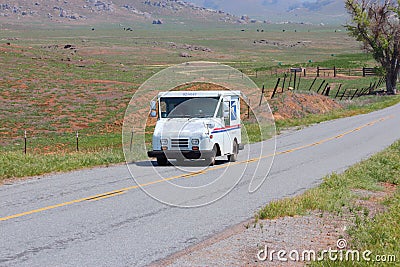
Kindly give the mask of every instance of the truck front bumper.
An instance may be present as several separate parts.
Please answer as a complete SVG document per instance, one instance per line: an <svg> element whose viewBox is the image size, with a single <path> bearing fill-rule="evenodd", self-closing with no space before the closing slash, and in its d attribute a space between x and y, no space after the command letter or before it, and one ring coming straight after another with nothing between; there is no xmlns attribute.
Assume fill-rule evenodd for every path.
<svg viewBox="0 0 400 267"><path fill-rule="evenodd" d="M190 150L167 150L165 151L148 151L148 153L147 153L149 157L166 157L170 159L208 159L214 156L214 152L211 150L194 151Z"/></svg>

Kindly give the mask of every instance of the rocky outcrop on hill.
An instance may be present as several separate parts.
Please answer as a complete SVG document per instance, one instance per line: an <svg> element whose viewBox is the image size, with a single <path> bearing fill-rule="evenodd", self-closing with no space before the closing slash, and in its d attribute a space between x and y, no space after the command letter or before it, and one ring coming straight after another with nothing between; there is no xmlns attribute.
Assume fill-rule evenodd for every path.
<svg viewBox="0 0 400 267"><path fill-rule="evenodd" d="M112 1L87 0L81 1L83 5L80 5L74 1L63 0L65 1L39 1L35 2L15 1L8 1L5 3L0 3L0 17L45 17L50 19L59 18L70 19L72 20L87 19L87 14L97 14L107 12L112 12L114 9L114 5Z"/></svg>
<svg viewBox="0 0 400 267"><path fill-rule="evenodd" d="M32 19L41 19L57 21L99 20L105 21L104 18L118 20L126 18L134 21L137 19L148 21L155 24L163 24L166 16L172 16L195 19L194 18L227 22L233 22L238 19L233 16L222 11L220 11L204 8L188 2L180 0L83 0L38 0L34 1L22 0L0 0L0 19L7 19L10 21L16 18L21 19L25 18Z"/></svg>

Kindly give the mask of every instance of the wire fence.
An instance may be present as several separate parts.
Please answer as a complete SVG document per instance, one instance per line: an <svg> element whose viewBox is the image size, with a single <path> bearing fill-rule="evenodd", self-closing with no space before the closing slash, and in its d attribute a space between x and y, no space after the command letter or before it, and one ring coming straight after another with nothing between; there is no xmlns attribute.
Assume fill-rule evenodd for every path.
<svg viewBox="0 0 400 267"><path fill-rule="evenodd" d="M272 99L286 91L307 91L312 92L332 98L341 100L352 99L367 95L378 94L384 92L379 88L385 83L385 78L377 77L375 81L366 86L359 88L346 88L342 83L334 82L327 82L328 78L336 77L342 75L364 77L377 75L376 70L372 68L349 69L337 68L325 68L319 67L311 68L307 68L295 67L297 68L283 69L283 68L265 71L257 71L252 74L256 76L266 75L276 76L276 81L272 90L267 90L266 86L262 86L261 92L260 103L261 103L263 96ZM45 153L75 152L88 151L94 151L106 148L121 148L121 133L111 133L107 134L97 133L89 133L79 131L64 133L60 133L56 132L47 134L28 130L22 130L18 136L4 138L2 143L3 151L21 151L25 154L32 152ZM247 117L250 117L250 110L247 110ZM304 82L306 77L308 82Z"/></svg>
<svg viewBox="0 0 400 267"><path fill-rule="evenodd" d="M360 68L339 68L335 66L331 67L325 67L318 66L314 67L295 67L287 69L281 68L274 68L262 70L263 69L245 69L241 71L249 76L257 78L263 76L273 76L277 77L285 74L289 74L295 70L297 72L301 72L303 77L338 77L338 75L354 77L380 76L377 68L366 67Z"/></svg>
<svg viewBox="0 0 400 267"><path fill-rule="evenodd" d="M271 96L272 100L277 94L282 93L286 90L294 91L297 90L308 91L312 91L325 96L340 100L347 99L354 99L355 97L359 97L367 95L372 95L381 94L385 91L379 88L385 83L385 78L382 77L372 82L368 86L360 88L343 88L343 83L329 83L324 79L320 79L317 77L315 77L308 88L301 87L301 82L302 76L297 76L295 73L293 78L291 74L290 78L286 75L284 75L284 78L278 78L275 86L273 90ZM265 92L263 87L262 92L263 96Z"/></svg>
<svg viewBox="0 0 400 267"><path fill-rule="evenodd" d="M47 154L79 152L93 152L108 149L121 148L121 133L107 133L109 134L78 132L80 131L72 132L53 132L49 133L32 130L21 130L19 135L9 136L2 138L1 146L2 146L0 151L6 152L19 151L25 154L32 153Z"/></svg>

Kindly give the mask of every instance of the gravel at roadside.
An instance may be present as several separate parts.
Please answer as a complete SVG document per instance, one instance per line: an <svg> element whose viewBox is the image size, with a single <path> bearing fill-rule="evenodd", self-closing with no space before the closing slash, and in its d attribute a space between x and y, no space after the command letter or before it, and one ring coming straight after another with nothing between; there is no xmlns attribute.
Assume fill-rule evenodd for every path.
<svg viewBox="0 0 400 267"><path fill-rule="evenodd" d="M324 214L315 212L306 216L286 217L273 220L264 220L257 223L253 221L248 221L240 224L228 230L197 245L195 245L164 260L154 264L154 266L168 266L172 267L191 266L292 266L303 266L307 263L302 260L301 254L303 250L313 250L317 252L331 248L336 249L338 239L344 236L347 223L344 219L339 219L327 213ZM278 261L276 253L280 250L284 250L288 253L296 249L300 254L300 261L296 262L290 260L286 262ZM264 261L260 261L257 256L258 251L268 249L268 255L274 250L272 262L269 257ZM265 257L265 253L261 253L259 257ZM289 259L289 253L285 257Z"/></svg>

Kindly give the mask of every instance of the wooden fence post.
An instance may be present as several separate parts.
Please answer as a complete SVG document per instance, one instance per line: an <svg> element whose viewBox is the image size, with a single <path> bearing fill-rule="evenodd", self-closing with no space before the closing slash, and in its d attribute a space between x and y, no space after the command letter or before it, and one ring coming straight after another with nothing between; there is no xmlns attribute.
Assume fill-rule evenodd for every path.
<svg viewBox="0 0 400 267"><path fill-rule="evenodd" d="M79 134L77 130L76 135L76 151L79 152Z"/></svg>
<svg viewBox="0 0 400 267"><path fill-rule="evenodd" d="M325 96L329 97L331 88L332 87L328 86L325 93Z"/></svg>
<svg viewBox="0 0 400 267"><path fill-rule="evenodd" d="M309 91L311 91L313 86L314 86L315 83L317 79L317 77L315 77L309 89Z"/></svg>
<svg viewBox="0 0 400 267"><path fill-rule="evenodd" d="M287 75L285 72L284 77L282 88L282 94L284 91L285 86Z"/></svg>
<svg viewBox="0 0 400 267"><path fill-rule="evenodd" d="M259 106L261 106L263 97L264 95L265 89L265 85L263 84L262 90L259 103Z"/></svg>
<svg viewBox="0 0 400 267"><path fill-rule="evenodd" d="M354 98L359 90L360 89L357 89L351 98L351 100Z"/></svg>
<svg viewBox="0 0 400 267"><path fill-rule="evenodd" d="M342 100L346 93L347 89L344 89L344 91L340 99L341 100Z"/></svg>
<svg viewBox="0 0 400 267"><path fill-rule="evenodd" d="M134 127L132 127L131 135L130 144L130 151L132 151L133 145L134 130Z"/></svg>
<svg viewBox="0 0 400 267"><path fill-rule="evenodd" d="M247 106L247 118L250 119L250 102L251 104L250 100L251 99L248 100L249 102Z"/></svg>
<svg viewBox="0 0 400 267"><path fill-rule="evenodd" d="M335 100L337 98L341 89L342 85L343 84L340 84L337 92L335 96Z"/></svg>
<svg viewBox="0 0 400 267"><path fill-rule="evenodd" d="M293 90L296 90L297 76L297 71L294 71L294 81Z"/></svg>
<svg viewBox="0 0 400 267"><path fill-rule="evenodd" d="M280 79L282 78L278 78L276 85L272 94L271 99L273 99L275 95L280 82Z"/></svg>
<svg viewBox="0 0 400 267"><path fill-rule="evenodd" d="M321 94L322 95L324 95L329 85L327 82ZM318 89L318 91L317 94L319 91Z"/></svg>
<svg viewBox="0 0 400 267"><path fill-rule="evenodd" d="M27 132L25 129L24 134L24 153L26 156L27 152Z"/></svg>
<svg viewBox="0 0 400 267"><path fill-rule="evenodd" d="M317 91L318 94L320 90L321 89L325 82L325 80L323 80Z"/></svg>
<svg viewBox="0 0 400 267"><path fill-rule="evenodd" d="M358 94L357 97L363 96L367 91L368 93L371 88L369 87L365 88L362 88Z"/></svg>

